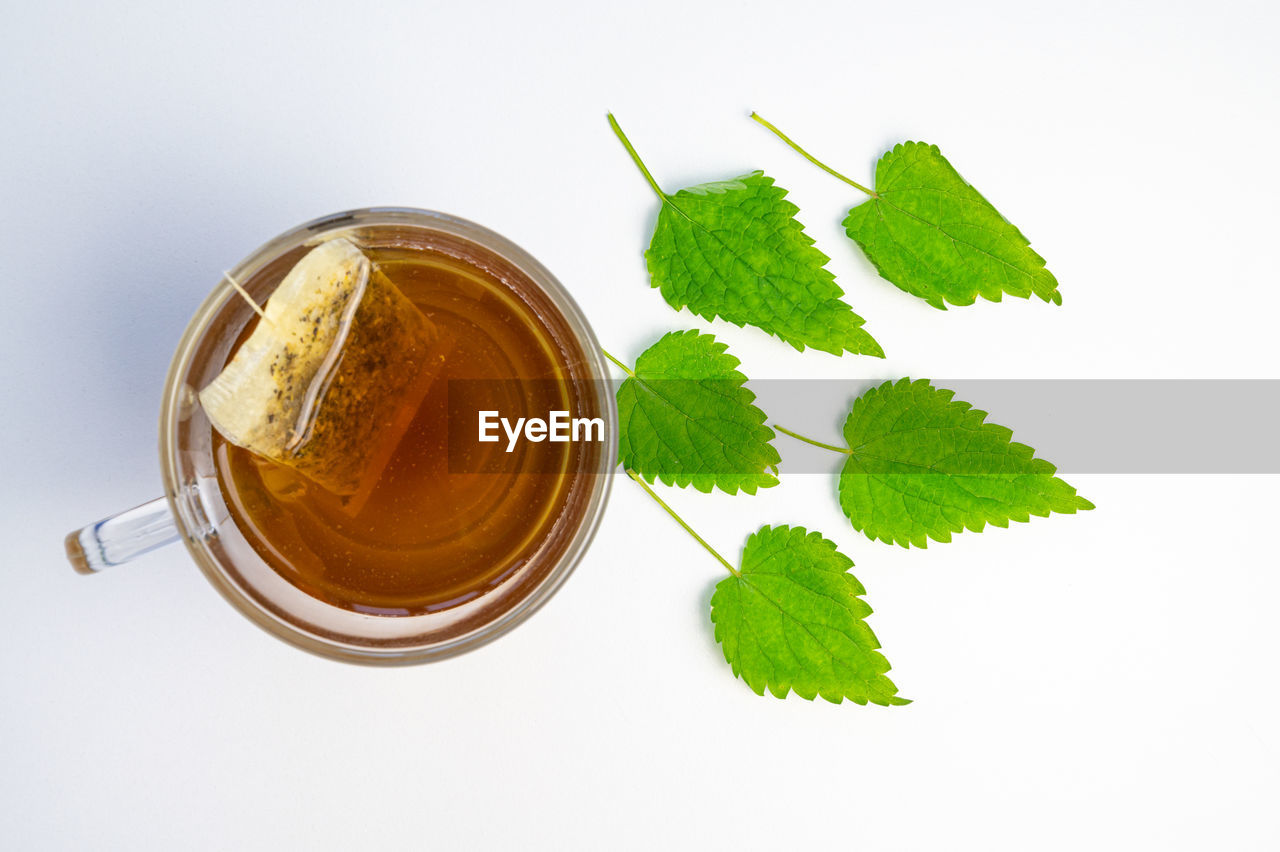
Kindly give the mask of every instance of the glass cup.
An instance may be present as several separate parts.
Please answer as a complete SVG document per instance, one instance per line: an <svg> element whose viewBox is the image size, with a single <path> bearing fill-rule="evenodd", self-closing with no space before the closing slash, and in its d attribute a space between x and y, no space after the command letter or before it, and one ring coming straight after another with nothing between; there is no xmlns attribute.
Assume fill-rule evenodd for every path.
<svg viewBox="0 0 1280 852"><path fill-rule="evenodd" d="M202 304L184 332L165 381L159 427L159 449L165 496L67 535L67 555L78 572L90 574L181 539L207 579L241 613L276 637L317 654L350 662L391 665L427 662L463 653L505 634L544 604L564 582L583 555L598 526L610 488L609 461L617 457L616 405L599 345L580 309L557 279L525 251L494 232L466 220L431 211L400 208L368 208L331 215L299 226L268 242L228 272ZM418 615L394 616L364 614L333 606L305 593L271 568L255 551L235 524L218 482L211 450L212 429L195 396L223 367L237 337L253 315L251 307L237 294L227 278L243 283L258 304L264 302L274 286L310 246L341 233L363 246L423 247L481 263L503 280L532 282L533 292L520 292L559 338L576 349L568 379L606 422L604 439L584 455L577 487L571 491L562 522L555 524L541 553L493 590L456 607Z"/></svg>

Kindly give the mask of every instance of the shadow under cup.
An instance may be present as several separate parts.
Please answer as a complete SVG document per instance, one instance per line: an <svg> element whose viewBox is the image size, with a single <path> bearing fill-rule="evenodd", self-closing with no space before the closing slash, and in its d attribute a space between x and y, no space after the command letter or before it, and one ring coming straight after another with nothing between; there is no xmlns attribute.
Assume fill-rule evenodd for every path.
<svg viewBox="0 0 1280 852"><path fill-rule="evenodd" d="M600 521L612 477L607 473L617 452L616 409L599 346L578 307L557 280L527 253L495 233L467 221L429 211L402 209L367 209L334 215L303 225L266 244L229 272L260 303L309 248L324 238L343 234L365 248L424 249L463 259L501 281L530 307L563 355L567 373L564 380L582 413L605 420L604 440L587 444L575 457L572 481L561 513L531 556L486 594L449 608L417 615L377 615L351 611L312 597L279 574L254 550L226 504L212 453L213 432L195 394L219 373L253 312L225 279L205 301L184 333L166 380L160 422L160 453L166 496L182 540L208 579L233 606L273 635L317 654L352 662L394 664L425 662L461 653L500 636L528 617L559 588L582 556Z"/></svg>

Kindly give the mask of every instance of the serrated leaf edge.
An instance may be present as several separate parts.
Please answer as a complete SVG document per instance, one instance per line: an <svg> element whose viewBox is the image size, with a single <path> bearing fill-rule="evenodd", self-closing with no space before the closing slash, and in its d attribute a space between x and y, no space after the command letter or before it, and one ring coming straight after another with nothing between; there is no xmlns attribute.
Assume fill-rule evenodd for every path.
<svg viewBox="0 0 1280 852"><path fill-rule="evenodd" d="M636 371L619 385L618 394L628 382L634 382L645 389L655 398L674 408L639 375L639 363L646 353L673 337L710 338L712 355L732 360L732 364L727 364L729 375L725 380L735 382L735 391L742 395L741 402L760 416L756 425L770 434L763 442L773 453L772 462L769 466L775 473L741 474L742 477L759 477L754 481L750 480L727 486L719 482L706 482L707 478L715 478L717 473L655 473L641 471L627 465L619 446L618 464L632 470L650 484L660 481L666 486L684 488L691 485L700 493L710 493L717 488L730 495L736 495L741 491L753 497L759 488L770 488L779 484L780 480L776 474L781 458L773 442L778 433L767 425L768 415L754 403L758 396L745 385L749 378L737 369L742 361L727 350L729 345L711 334L692 329L669 331L644 350L636 359ZM676 409L694 424L698 419Z"/></svg>
<svg viewBox="0 0 1280 852"><path fill-rule="evenodd" d="M724 629L715 610L713 592L710 617L714 627L714 637L734 675L758 695L763 696L766 690L776 698L783 699L793 693L804 700L813 701L819 696L830 703L839 704L846 699L861 706L871 703L881 706L902 706L912 703L911 699L904 698L897 694L897 686L887 676L888 668L882 674L894 689L894 694L887 697L884 705L867 697L839 694L833 698L819 690L810 695L803 694L790 683L784 685L767 678L757 684L744 676L740 662L730 659L724 645ZM791 544L806 540L824 547L837 557L842 564L842 575L850 580L857 591L851 591L851 596L858 598L867 608L867 617L874 611L864 599L865 586L848 570L854 566L854 561L838 549L837 545L818 531L808 531L805 527L785 525L765 525L747 537L743 550L744 556L758 539L767 532L778 532L791 538ZM804 624L790 615L757 587L750 584L748 566L740 560L740 572L717 583L716 593L725 582L736 582L750 586L754 593L774 604L791 621L802 627L821 646L826 647ZM859 620L863 622L874 644L869 650L877 654L882 647L865 617Z"/></svg>
<svg viewBox="0 0 1280 852"><path fill-rule="evenodd" d="M845 475L844 464L836 479L837 501L843 513L856 531L861 532L869 539L887 544L896 544L908 550L912 546L926 550L929 540L950 544L953 536L966 531L980 533L989 525L1008 529L1009 522L1028 523L1031 517L1047 518L1053 514L1072 515L1097 508L1094 503L1076 492L1075 497L1081 504L1063 512L1026 510L1026 517L1011 517L1007 519L978 521L976 527L966 523L960 530L951 530L940 535L926 534L917 538L900 541L889 535L872 535L849 513L840 494L839 480ZM904 379L886 381L870 389L856 399L846 420L846 428L863 399L869 402L878 393L889 388L897 389L910 385L934 390L944 397L948 405L963 407L963 411L977 418L977 425L998 428L1012 436L1012 430L1000 424L986 424L988 412L974 408L971 403L954 399L955 392L949 389L934 386L929 379ZM1027 451L1033 461L1039 462L1047 468L1041 473L1051 476L1057 474L1057 467L1046 459L1034 457L1035 450L1028 445L1010 440L1009 447ZM850 447L851 458L856 456L856 448ZM842 427L842 437L849 443Z"/></svg>
<svg viewBox="0 0 1280 852"><path fill-rule="evenodd" d="M1033 295L1048 303L1061 306L1062 298L1056 277L1047 267L1047 261L1031 246L1031 242L1019 228L1015 225L971 183L960 173L935 144L913 141L904 141L896 144L879 158L876 165L876 183L874 195L850 208L841 224L849 238L858 245L863 254L876 270L880 277L907 293L923 300L939 310L947 310L947 304L964 307L973 305L979 298L997 304L1007 295L1028 300ZM1025 247L1040 263L1037 271L1042 271L1052 279L1054 287L1047 295L1036 291L1034 287L1026 294L1010 293L1002 289L989 296L980 291L967 301L954 299L938 294L926 295L912 290L890 278L880 264L867 251L866 244L851 231L850 221L857 211L870 205L878 212L876 205L883 203L912 218L919 218L888 200L879 184L879 165L887 156L898 156L918 145L935 154L949 167L959 180L969 188L1019 236ZM975 251L991 257L990 253L966 243ZM895 243L903 245L895 239Z"/></svg>

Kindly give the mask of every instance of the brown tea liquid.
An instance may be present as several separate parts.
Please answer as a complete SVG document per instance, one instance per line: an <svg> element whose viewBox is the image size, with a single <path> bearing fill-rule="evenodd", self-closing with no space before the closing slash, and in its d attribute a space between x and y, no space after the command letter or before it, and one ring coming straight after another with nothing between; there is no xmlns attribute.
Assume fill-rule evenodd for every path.
<svg viewBox="0 0 1280 852"><path fill-rule="evenodd" d="M569 366L582 355L566 345L565 334L549 325L546 306L533 306L511 281L465 259L423 248L370 248L365 252L449 341L446 356L421 403L399 414L411 422L357 510L296 471L228 443L215 431L213 445L220 485L234 521L257 553L277 572L310 595L349 610L384 615L412 615L456 606L485 593L537 560L556 559L554 528L579 501L570 500L584 469L582 454L591 448L583 443L524 442L496 468L471 454L504 454L506 441L472 446L467 457L450 456L449 429L477 432L477 412L484 408L518 416L555 410L582 410L584 401L572 396Z"/></svg>

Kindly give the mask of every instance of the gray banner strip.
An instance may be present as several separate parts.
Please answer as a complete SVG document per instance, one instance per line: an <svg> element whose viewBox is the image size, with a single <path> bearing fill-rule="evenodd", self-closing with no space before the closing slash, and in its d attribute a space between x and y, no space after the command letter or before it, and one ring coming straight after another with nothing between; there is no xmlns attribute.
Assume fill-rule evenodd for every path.
<svg viewBox="0 0 1280 852"><path fill-rule="evenodd" d="M1280 474L1280 446L1275 438L1280 417L1280 380L964 380L931 380L934 387L955 391L954 397L988 413L987 421L1011 428L1014 440L1029 446L1064 473L1181 474ZM504 453L505 444L477 443L477 409L497 409L505 417L548 417L552 401L581 399L600 390L615 394L617 383L606 389L562 386L555 380L450 380L449 416L450 471L529 471L522 453ZM770 426L782 426L818 441L843 446L842 427L855 400L883 380L788 379L748 381ZM772 442L781 455L782 473L829 473L841 466L843 455L777 433ZM688 380L668 380L666 391L690 406L695 420L697 404L675 386ZM731 468L737 455L722 451L719 463ZM699 393L725 393L724 385L693 390ZM614 459L603 459L604 470L613 470ZM665 392L651 385L645 393Z"/></svg>
<svg viewBox="0 0 1280 852"><path fill-rule="evenodd" d="M934 386L955 391L955 397L989 413L986 421L1012 428L1014 440L1029 445L1065 473L1165 473L1280 474L1280 446L1277 441L1277 426L1280 422L1280 380L1116 380L931 380ZM819 440L840 444L840 429L855 397L881 382L816 380L784 381L751 381L748 386L758 394L757 404L770 416L769 420ZM836 455L780 435L774 440L783 458L784 472L830 472Z"/></svg>

